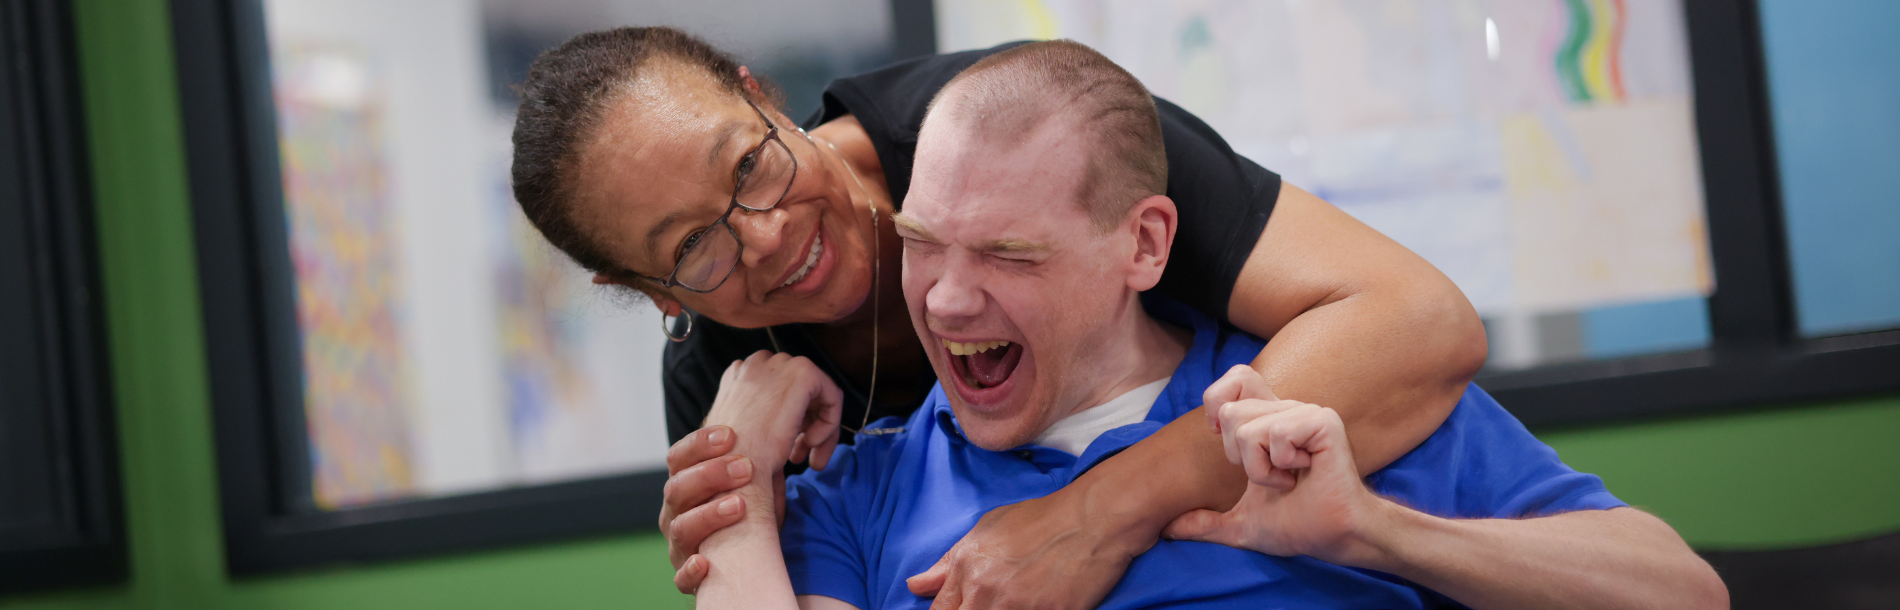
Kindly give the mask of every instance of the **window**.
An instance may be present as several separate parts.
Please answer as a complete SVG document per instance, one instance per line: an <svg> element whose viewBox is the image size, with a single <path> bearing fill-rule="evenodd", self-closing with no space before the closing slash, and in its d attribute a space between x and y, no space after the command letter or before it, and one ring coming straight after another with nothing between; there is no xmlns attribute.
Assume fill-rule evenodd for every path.
<svg viewBox="0 0 1900 610"><path fill-rule="evenodd" d="M705 36L784 88L792 117L809 116L829 79L888 63L900 47L892 11L914 15L917 8L882 0L854 0L817 6L776 2L745 2L754 19L734 20L734 7L647 0L440 0L394 3L365 0L180 0L174 4L211 356L230 568L240 574L650 527L657 517L667 444L659 386L663 336L653 307L621 303L550 246L523 218L508 188L516 84L535 55L579 33L619 25L672 25Z"/></svg>
<svg viewBox="0 0 1900 610"><path fill-rule="evenodd" d="M1900 4L1865 0L1820 8L1805 3L1771 0L1762 3L1770 98L1775 110L1777 156L1781 166L1783 214L1793 285L1796 325L1803 337L1835 336L1900 328L1900 203L1900 174L1891 170L1900 164L1900 81L1878 58L1900 55L1900 43L1878 27L1900 17Z"/></svg>
<svg viewBox="0 0 1900 610"><path fill-rule="evenodd" d="M1045 3L939 3L937 24L944 51L977 48L1012 39L1069 37L1091 45L1126 67L1154 91L1200 116L1248 156L1419 253L1459 284L1485 321L1491 356L1479 382L1528 424L1568 423L1900 388L1900 336L1900 290L1900 219L1890 193L1900 187L1887 169L1900 159L1894 114L1895 84L1885 63L1854 58L1891 56L1894 44L1877 29L1895 9L1874 1L1848 11L1770 0L1765 63L1754 1L1714 0L1127 3L1077 0Z"/></svg>
<svg viewBox="0 0 1900 610"><path fill-rule="evenodd" d="M121 581L126 575L116 458L92 238L91 215L70 19L64 3L32 0L7 0L0 7L0 157L0 593Z"/></svg>

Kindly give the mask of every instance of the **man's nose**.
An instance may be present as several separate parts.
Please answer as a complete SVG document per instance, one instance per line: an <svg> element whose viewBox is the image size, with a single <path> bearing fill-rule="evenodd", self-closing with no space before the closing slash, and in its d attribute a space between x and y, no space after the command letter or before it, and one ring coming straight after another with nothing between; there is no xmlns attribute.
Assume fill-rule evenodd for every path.
<svg viewBox="0 0 1900 610"><path fill-rule="evenodd" d="M952 256L941 266L941 274L926 294L926 313L937 318L952 319L979 315L983 310L985 299L981 286L982 271L961 256Z"/></svg>
<svg viewBox="0 0 1900 610"><path fill-rule="evenodd" d="M737 208L728 219L736 232L743 247L742 263L748 267L756 267L758 263L775 253L782 246L784 238L783 231L789 219L789 213L779 207L760 212L754 212Z"/></svg>

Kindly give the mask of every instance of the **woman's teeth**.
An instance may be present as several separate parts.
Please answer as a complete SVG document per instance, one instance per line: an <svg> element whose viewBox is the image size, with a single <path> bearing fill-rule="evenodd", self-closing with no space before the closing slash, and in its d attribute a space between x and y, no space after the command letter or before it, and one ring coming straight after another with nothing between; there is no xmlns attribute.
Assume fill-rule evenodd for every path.
<svg viewBox="0 0 1900 610"><path fill-rule="evenodd" d="M953 355L962 356L973 355L1009 345L1009 341L990 341L984 342L962 343L944 340L944 344Z"/></svg>
<svg viewBox="0 0 1900 610"><path fill-rule="evenodd" d="M788 286L800 280L808 274L813 268L819 259L822 252L822 236L814 237L814 241L809 252L805 264L795 273L782 284L781 287Z"/></svg>

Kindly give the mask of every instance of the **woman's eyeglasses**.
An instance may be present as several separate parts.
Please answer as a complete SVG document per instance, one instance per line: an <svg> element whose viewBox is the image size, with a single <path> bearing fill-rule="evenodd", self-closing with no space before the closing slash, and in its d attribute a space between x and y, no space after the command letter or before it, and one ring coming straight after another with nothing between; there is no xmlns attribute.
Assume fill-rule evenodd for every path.
<svg viewBox="0 0 1900 610"><path fill-rule="evenodd" d="M745 100L767 125L767 132L762 142L742 158L735 169L734 192L728 209L712 224L689 235L677 249L675 270L666 278L640 275L669 289L676 286L695 292L710 292L721 286L734 270L743 247L728 220L735 210L742 209L753 212L767 211L778 205L789 191L798 169L797 160L780 137L778 128L749 100Z"/></svg>

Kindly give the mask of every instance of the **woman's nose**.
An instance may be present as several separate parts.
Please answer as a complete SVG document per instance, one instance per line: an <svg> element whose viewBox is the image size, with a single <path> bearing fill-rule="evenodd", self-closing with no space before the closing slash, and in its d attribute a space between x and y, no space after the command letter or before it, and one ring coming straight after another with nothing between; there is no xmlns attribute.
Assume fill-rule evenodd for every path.
<svg viewBox="0 0 1900 610"><path fill-rule="evenodd" d="M735 210L728 220L737 233L743 249L741 262L748 267L754 267L760 261L776 253L783 243L784 238L783 231L789 219L789 213L783 209L775 208L760 212L754 212L742 209Z"/></svg>

